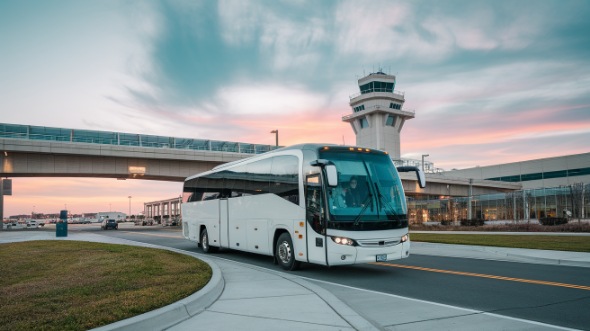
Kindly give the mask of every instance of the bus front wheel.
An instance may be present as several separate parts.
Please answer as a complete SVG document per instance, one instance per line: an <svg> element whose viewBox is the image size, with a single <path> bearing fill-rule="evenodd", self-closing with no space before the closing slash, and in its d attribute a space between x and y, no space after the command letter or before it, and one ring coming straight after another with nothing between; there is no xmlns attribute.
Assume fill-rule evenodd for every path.
<svg viewBox="0 0 590 331"><path fill-rule="evenodd" d="M281 267L286 270L292 271L298 269L300 263L295 260L295 254L291 238L288 233L282 233L279 237L276 245L275 254L276 259Z"/></svg>
<svg viewBox="0 0 590 331"><path fill-rule="evenodd" d="M204 253L211 253L216 251L217 249L217 247L211 247L209 244L209 239L208 235L207 230L205 227L201 232L200 237L201 240L200 241L201 246Z"/></svg>

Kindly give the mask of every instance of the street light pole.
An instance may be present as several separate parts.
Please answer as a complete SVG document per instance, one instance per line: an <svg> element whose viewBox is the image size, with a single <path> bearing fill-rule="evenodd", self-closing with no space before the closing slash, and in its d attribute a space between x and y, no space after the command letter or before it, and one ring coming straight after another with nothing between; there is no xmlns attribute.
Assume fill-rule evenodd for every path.
<svg viewBox="0 0 590 331"><path fill-rule="evenodd" d="M275 133L276 143L276 147L280 146L279 145L279 133L278 129L274 130L273 130L269 133Z"/></svg>
<svg viewBox="0 0 590 331"><path fill-rule="evenodd" d="M132 196L128 196L129 200L129 211L128 218L132 217L131 216L131 200Z"/></svg>
<svg viewBox="0 0 590 331"><path fill-rule="evenodd" d="M422 170L424 173L424 158L429 156L429 154L423 154L422 157Z"/></svg>

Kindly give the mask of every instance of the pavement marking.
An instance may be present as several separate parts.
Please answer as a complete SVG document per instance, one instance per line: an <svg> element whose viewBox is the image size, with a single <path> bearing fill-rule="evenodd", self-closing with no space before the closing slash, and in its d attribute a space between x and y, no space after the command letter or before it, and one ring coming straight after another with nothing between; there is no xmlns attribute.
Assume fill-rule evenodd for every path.
<svg viewBox="0 0 590 331"><path fill-rule="evenodd" d="M355 287L327 281L301 276L296 276L313 282L322 283L335 286L376 294L423 304L427 304L456 310L465 312L468 315L475 314L479 314L497 318L516 321L540 326L553 328L561 330L576 331L580 329L576 329L529 320L513 317L498 314L484 311L461 307L430 301L397 295L389 293ZM459 315L455 317L462 317ZM354 298L354 295L350 296Z"/></svg>
<svg viewBox="0 0 590 331"><path fill-rule="evenodd" d="M161 237L170 238L182 238L182 236L174 236L170 235L154 234L141 232L129 231L118 231L121 233L139 234L149 236Z"/></svg>
<svg viewBox="0 0 590 331"><path fill-rule="evenodd" d="M484 278L501 280L525 283L569 288L585 290L590 291L590 286L579 285L563 283L547 281L536 280L517 278L483 274L457 271L438 269L428 268L415 266L396 264L384 263L378 262L380 263L371 263L373 264L382 266L393 267L433 272L449 274Z"/></svg>

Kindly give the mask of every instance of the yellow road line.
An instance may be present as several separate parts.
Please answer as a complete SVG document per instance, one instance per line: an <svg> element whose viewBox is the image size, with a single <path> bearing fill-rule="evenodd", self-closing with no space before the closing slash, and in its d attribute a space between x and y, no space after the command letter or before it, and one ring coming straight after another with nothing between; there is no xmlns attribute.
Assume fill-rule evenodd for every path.
<svg viewBox="0 0 590 331"><path fill-rule="evenodd" d="M577 289L586 290L590 291L590 286L586 286L562 283L556 282L536 280L508 277L484 274L457 271L438 269L428 268L415 266L396 264L391 264L378 262L373 264L390 267L395 267L409 269L440 273L456 275L485 278L508 281L527 283L541 285L553 286Z"/></svg>

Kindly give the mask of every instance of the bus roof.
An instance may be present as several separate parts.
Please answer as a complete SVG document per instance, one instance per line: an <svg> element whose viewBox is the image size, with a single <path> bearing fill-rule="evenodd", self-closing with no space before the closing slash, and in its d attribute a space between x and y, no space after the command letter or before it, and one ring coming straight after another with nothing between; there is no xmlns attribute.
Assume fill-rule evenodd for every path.
<svg viewBox="0 0 590 331"><path fill-rule="evenodd" d="M219 165L208 171L207 171L187 177L185 180L191 179L200 176L204 174L217 172L217 171L229 168L242 163L254 160L265 158L269 155L275 154L279 152L287 151L292 150L308 150L317 151L325 147L332 148L336 148L340 150L354 150L372 152L376 152L381 154L388 154L380 150L366 148L362 147L346 145L329 144L313 143L303 143L284 147L250 157L239 160L226 163Z"/></svg>

